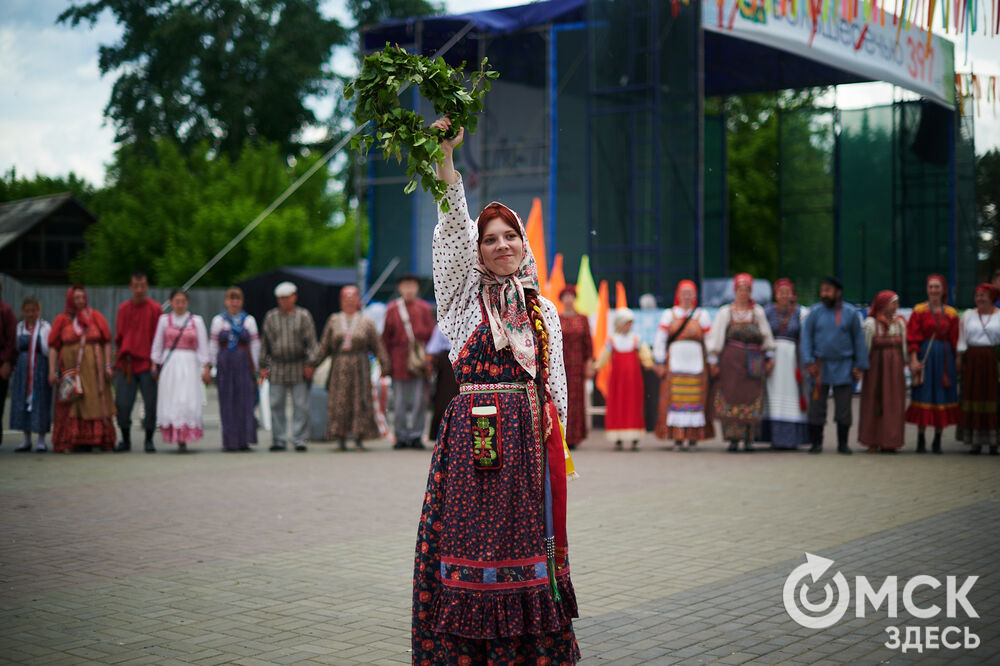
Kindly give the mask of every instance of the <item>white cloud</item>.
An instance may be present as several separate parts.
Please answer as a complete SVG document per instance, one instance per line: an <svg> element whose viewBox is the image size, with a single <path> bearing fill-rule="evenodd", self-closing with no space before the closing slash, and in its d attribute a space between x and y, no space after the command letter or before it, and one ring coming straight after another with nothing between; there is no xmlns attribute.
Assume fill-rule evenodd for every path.
<svg viewBox="0 0 1000 666"><path fill-rule="evenodd" d="M85 22L74 28L54 23L58 15L68 7L66 0L4 0L4 9L0 21L0 106L0 173L14 166L23 174L65 175L71 170L95 183L103 183L105 164L112 160L114 131L103 118L114 77L100 77L97 62L97 45L115 43L122 32L107 12L91 29ZM1000 75L1000 39L977 36L970 40L966 62L964 36L956 41L956 70ZM976 122L977 148L980 153L991 147L1000 147L1000 119L984 101ZM869 88L841 87L837 102L855 105L878 104L893 99L876 85ZM463 13L519 4L517 0L450 0L446 6L449 13ZM323 13L347 24L351 21L343 0L326 0L322 5ZM340 48L333 59L338 71L350 71L354 65L351 52ZM333 104L320 98L311 102L322 117L328 114Z"/></svg>

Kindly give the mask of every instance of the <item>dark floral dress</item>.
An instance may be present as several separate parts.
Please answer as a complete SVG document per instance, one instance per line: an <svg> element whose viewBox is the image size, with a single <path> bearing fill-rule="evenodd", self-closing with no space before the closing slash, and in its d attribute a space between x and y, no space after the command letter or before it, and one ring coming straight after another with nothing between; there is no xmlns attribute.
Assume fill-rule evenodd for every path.
<svg viewBox="0 0 1000 666"><path fill-rule="evenodd" d="M413 587L412 664L574 664L580 655L571 621L578 614L567 558L555 574L560 600L555 602L546 568L543 451L529 391L514 384L535 388L530 378L515 361L509 348L496 351L488 323L483 322L469 339L452 368L462 389L445 412L433 454L417 537Z"/></svg>

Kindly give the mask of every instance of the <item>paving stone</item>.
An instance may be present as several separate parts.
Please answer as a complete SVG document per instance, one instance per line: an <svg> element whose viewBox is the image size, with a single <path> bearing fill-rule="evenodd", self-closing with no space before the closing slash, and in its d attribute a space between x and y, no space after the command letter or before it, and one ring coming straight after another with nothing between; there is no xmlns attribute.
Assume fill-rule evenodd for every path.
<svg viewBox="0 0 1000 666"><path fill-rule="evenodd" d="M718 440L679 455L646 438L639 454L616 454L595 434L573 454L582 478L569 485L569 528L575 584L582 614L575 624L585 663L870 663L996 663L1000 649L1000 584L990 569L1000 548L1000 460L959 455L962 449L947 432L944 456L808 456L803 453L731 455ZM0 663L228 664L232 663L409 664L409 616L414 537L430 452L395 452L388 441L373 442L367 455L329 455L329 445L316 443L305 456L259 452L238 456L221 453L217 421L210 418L206 438L193 446L198 455L156 454L14 456L9 446L0 455ZM860 574L875 582L889 575L981 575L968 598L982 617L948 622L977 632L983 643L977 650L943 650L904 654L884 647L886 626L946 626L938 620L889 619L881 610L856 619L852 612L828 630L799 627L785 612L780 598L785 578L804 561L805 551L830 558L849 580ZM943 591L923 588L914 596L918 604L943 603ZM815 604L824 596L817 587L808 598Z"/></svg>

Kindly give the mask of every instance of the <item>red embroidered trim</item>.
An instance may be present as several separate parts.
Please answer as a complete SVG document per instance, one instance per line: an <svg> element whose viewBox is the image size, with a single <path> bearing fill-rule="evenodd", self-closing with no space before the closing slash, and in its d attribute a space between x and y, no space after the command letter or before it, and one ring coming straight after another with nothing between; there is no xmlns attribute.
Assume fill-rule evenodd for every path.
<svg viewBox="0 0 1000 666"><path fill-rule="evenodd" d="M467 566L477 568L497 568L523 566L530 566L547 561L545 556L512 560L488 561L481 561L443 556L440 556L440 562L447 565Z"/></svg>

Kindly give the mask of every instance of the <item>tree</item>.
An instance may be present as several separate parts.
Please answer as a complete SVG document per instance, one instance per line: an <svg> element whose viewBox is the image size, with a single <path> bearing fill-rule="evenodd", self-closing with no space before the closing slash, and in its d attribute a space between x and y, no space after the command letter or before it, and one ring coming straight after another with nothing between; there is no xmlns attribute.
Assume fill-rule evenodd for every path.
<svg viewBox="0 0 1000 666"><path fill-rule="evenodd" d="M0 203L39 196L69 192L84 205L89 206L94 198L96 190L93 185L71 172L65 177L52 177L36 174L32 180L19 176L15 168L11 167L0 179Z"/></svg>
<svg viewBox="0 0 1000 666"><path fill-rule="evenodd" d="M206 141L210 148L235 158L245 142L276 142L286 156L300 149L298 136L303 127L318 120L305 103L306 97L323 93L330 74L326 66L335 45L347 43L347 32L336 20L322 17L318 0L201 0L195 3L176 0L98 0L71 6L58 17L60 22L93 24L104 10L110 11L125 31L119 44L100 46L99 67L102 74L118 73L105 113L114 122L117 143L136 145L151 154L156 138L173 139L188 153Z"/></svg>
<svg viewBox="0 0 1000 666"><path fill-rule="evenodd" d="M153 144L153 157L129 145L120 148L109 174L114 184L97 196L94 207L101 220L87 232L88 249L71 266L72 277L93 284L119 284L127 281L131 271L144 270L155 285L179 285L189 278L319 158L311 153L289 166L283 161L278 144L244 146L237 160L215 155L202 143L185 155L177 144L163 138ZM199 284L224 286L280 265L352 265L356 221L350 216L337 227L330 224L338 205L337 196L327 191L327 170L323 168L201 279Z"/></svg>
<svg viewBox="0 0 1000 666"><path fill-rule="evenodd" d="M779 199L780 159L793 162L798 184L810 189L817 178L830 177L825 171L822 142L815 139L823 133L811 126L807 115L791 113L812 108L822 90L809 89L774 93L750 94L713 101L705 106L708 112L722 112L725 116L727 136L727 180L730 260L730 272L749 272L756 276L773 280L779 277L779 245L781 238L781 203ZM785 137L784 146L792 148L791 154L779 156L779 131ZM779 128L779 115L785 111L781 121L787 124Z"/></svg>
<svg viewBox="0 0 1000 666"><path fill-rule="evenodd" d="M988 261L989 266L993 271L1000 267L1000 259L997 255L997 251L1000 246L1000 150L995 148L976 159L976 202L977 226L981 240L981 249Z"/></svg>
<svg viewBox="0 0 1000 666"><path fill-rule="evenodd" d="M443 3L435 3L424 0L348 0L348 8L356 23L356 28L363 28L371 26L390 18L401 18L432 15L441 13L444 8Z"/></svg>

